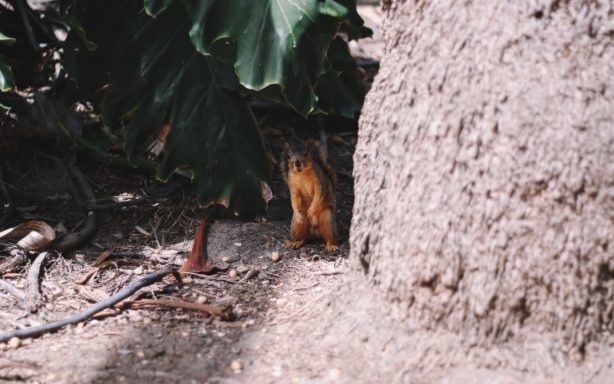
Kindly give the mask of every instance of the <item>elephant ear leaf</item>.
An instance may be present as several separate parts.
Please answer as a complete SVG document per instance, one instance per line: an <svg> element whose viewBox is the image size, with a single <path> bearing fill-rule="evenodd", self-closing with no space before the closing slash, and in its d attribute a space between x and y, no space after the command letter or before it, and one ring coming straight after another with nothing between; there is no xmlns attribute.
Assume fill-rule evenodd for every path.
<svg viewBox="0 0 614 384"><path fill-rule="evenodd" d="M11 90L13 87L14 80L12 71L8 63L6 56L0 54L0 91L5 92Z"/></svg>
<svg viewBox="0 0 614 384"><path fill-rule="evenodd" d="M145 0L144 5L145 11L150 15L155 17L156 16L175 2L175 0Z"/></svg>
<svg viewBox="0 0 614 384"><path fill-rule="evenodd" d="M11 90L13 86L14 80L12 71L10 67L6 56L0 54L0 91L5 92ZM0 31L0 44L5 45L10 45L14 44L15 40L14 38L7 36Z"/></svg>
<svg viewBox="0 0 614 384"><path fill-rule="evenodd" d="M190 36L196 49L203 54L211 54L211 48L215 42L221 39L230 39L236 46L236 60L234 64L234 70L242 86L251 90L260 91L270 86L279 87L284 101L293 107L296 111L305 116L317 109L317 98L314 89L319 77L325 71L326 54L330 42L338 31L339 24L347 21L360 25L362 21L355 11L355 1L339 0L263 0L255 1L233 0L217 0L201 1L183 0L190 16Z"/></svg>
<svg viewBox="0 0 614 384"><path fill-rule="evenodd" d="M97 87L105 90L102 102L102 119L111 127L120 130L123 116L132 116L125 130L125 146L130 159L135 159L157 131L168 123L171 127L157 175L162 180L166 179L178 168L192 168L200 205L219 203L241 216L248 217L264 213L265 205L262 195L262 183L268 179L268 166L263 140L251 111L239 93L232 89L222 88L218 82L220 68L213 57L203 55L195 50L189 38L189 26L185 9L181 3L171 4L154 18L142 11L142 0L125 0L123 7L108 7L107 0L86 0L76 10L89 40L96 44L96 50L87 50L82 39L77 36L67 38L67 58L73 62L66 67L79 69L71 73L79 85L80 80L92 93ZM116 28L111 31L105 24L94 21L106 18L115 21Z"/></svg>

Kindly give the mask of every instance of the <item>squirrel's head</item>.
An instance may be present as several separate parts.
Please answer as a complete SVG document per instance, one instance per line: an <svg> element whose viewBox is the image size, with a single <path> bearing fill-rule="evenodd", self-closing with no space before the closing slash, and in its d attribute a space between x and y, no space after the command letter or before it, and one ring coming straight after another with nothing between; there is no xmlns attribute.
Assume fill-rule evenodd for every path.
<svg viewBox="0 0 614 384"><path fill-rule="evenodd" d="M290 171L293 172L298 173L311 168L312 166L312 158L311 153L313 145L313 142L310 140L302 145L298 145L292 146L286 142L284 145L285 152L287 155L287 159Z"/></svg>

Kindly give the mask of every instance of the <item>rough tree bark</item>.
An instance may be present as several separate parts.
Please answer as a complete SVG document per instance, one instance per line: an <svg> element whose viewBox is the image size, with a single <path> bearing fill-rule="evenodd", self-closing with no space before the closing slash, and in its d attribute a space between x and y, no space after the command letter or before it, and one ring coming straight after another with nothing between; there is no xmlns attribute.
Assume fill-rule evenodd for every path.
<svg viewBox="0 0 614 384"><path fill-rule="evenodd" d="M362 267L372 283L387 293L390 299L405 305L408 322L417 327L458 331L487 346L530 330L551 334L563 349L582 352L587 342L597 340L614 326L614 4L609 0L437 1L391 1L384 1L386 47L380 71L367 98L361 118L359 140L355 156L355 202L351 233L352 258Z"/></svg>

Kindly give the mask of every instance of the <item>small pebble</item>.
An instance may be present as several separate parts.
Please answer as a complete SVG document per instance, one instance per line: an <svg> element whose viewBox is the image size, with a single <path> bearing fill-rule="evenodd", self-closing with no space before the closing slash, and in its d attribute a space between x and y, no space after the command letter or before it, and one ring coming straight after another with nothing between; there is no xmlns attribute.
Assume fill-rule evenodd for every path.
<svg viewBox="0 0 614 384"><path fill-rule="evenodd" d="M137 351L136 356L137 354L137 357L142 359L142 357L143 359L145 355L143 351Z"/></svg>
<svg viewBox="0 0 614 384"><path fill-rule="evenodd" d="M230 257L228 256L223 256L222 259L223 262L228 262L230 259Z"/></svg>
<svg viewBox="0 0 614 384"><path fill-rule="evenodd" d="M205 296L198 296L196 300L197 303L201 304L205 304L207 301L207 297Z"/></svg>
<svg viewBox="0 0 614 384"><path fill-rule="evenodd" d="M231 269L229 272L229 277L232 278L236 278L237 276L237 271L235 269Z"/></svg>
<svg viewBox="0 0 614 384"><path fill-rule="evenodd" d="M235 374L240 373L242 370L242 366L241 362L237 360L233 360L231 363L230 367Z"/></svg>
<svg viewBox="0 0 614 384"><path fill-rule="evenodd" d="M15 349L19 348L22 344L22 340L16 337L12 337L8 342L8 349L12 350Z"/></svg>
<svg viewBox="0 0 614 384"><path fill-rule="evenodd" d="M330 370L329 371L329 377L331 381L337 381L340 379L341 375L341 370L337 368L335 368Z"/></svg>
<svg viewBox="0 0 614 384"><path fill-rule="evenodd" d="M191 277L187 276L183 277L182 278L182 282L185 284L189 284L193 282L191 281L193 281Z"/></svg>
<svg viewBox="0 0 614 384"><path fill-rule="evenodd" d="M279 261L280 260L280 256L279 252L272 252L271 255L271 259L275 262Z"/></svg>

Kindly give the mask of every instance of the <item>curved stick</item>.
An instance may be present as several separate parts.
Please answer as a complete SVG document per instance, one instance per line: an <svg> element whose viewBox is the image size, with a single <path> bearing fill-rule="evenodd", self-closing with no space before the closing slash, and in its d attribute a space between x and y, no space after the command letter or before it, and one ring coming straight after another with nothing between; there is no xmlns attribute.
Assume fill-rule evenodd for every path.
<svg viewBox="0 0 614 384"><path fill-rule="evenodd" d="M43 334L56 331L68 325L75 324L86 320L95 314L103 310L111 307L133 294L140 289L159 281L168 274L173 274L180 281L175 268L168 268L153 274L148 275L141 278L136 281L107 299L93 305L84 311L71 317L39 326L26 328L10 332L0 335L0 342L5 342L14 337L23 338L30 338L39 336Z"/></svg>
<svg viewBox="0 0 614 384"><path fill-rule="evenodd" d="M49 253L47 252L41 252L36 258L32 264L28 272L27 281L27 289L26 293L27 305L27 310L31 313L35 313L38 309L42 303L43 299L40 289L40 272L45 260Z"/></svg>

